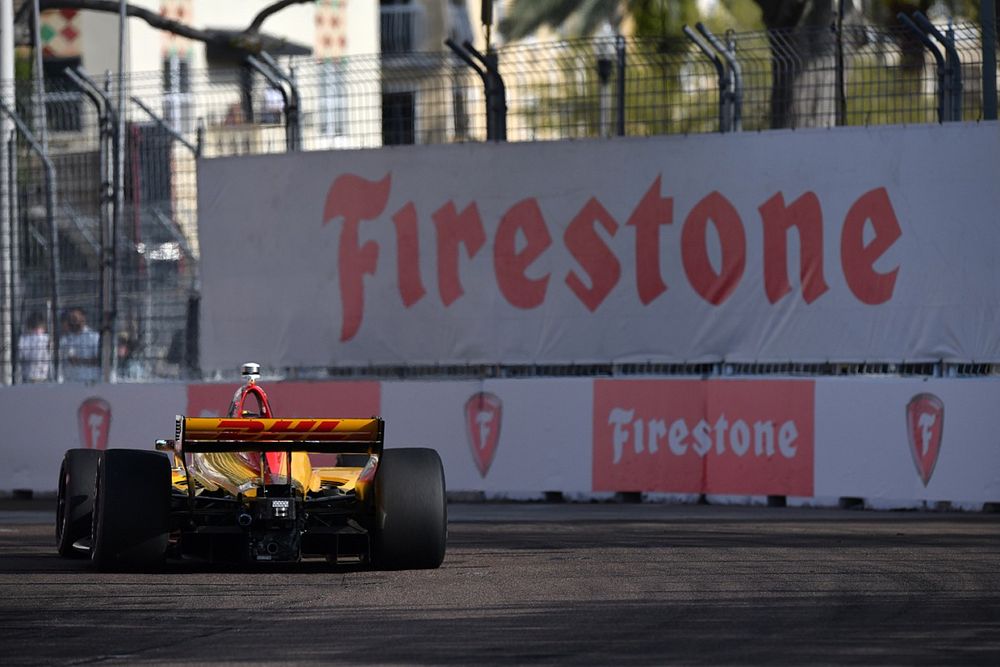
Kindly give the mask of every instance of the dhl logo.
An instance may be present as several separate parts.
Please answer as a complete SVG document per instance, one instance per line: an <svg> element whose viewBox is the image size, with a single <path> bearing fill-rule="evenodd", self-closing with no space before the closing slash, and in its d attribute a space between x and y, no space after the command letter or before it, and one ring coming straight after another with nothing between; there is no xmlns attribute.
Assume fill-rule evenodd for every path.
<svg viewBox="0 0 1000 667"><path fill-rule="evenodd" d="M188 418L185 424L185 440L253 441L333 441L362 436L374 438L376 434L376 424L375 420L341 419L238 419Z"/></svg>

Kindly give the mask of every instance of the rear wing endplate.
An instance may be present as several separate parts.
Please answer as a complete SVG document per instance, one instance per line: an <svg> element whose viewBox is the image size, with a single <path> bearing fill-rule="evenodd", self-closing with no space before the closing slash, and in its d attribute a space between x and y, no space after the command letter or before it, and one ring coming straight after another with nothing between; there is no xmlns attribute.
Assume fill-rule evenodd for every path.
<svg viewBox="0 0 1000 667"><path fill-rule="evenodd" d="M176 419L175 449L184 453L215 452L281 452L300 451L342 454L381 454L384 441L384 420L378 417L363 419L296 418L292 419L235 418L197 418L178 415Z"/></svg>

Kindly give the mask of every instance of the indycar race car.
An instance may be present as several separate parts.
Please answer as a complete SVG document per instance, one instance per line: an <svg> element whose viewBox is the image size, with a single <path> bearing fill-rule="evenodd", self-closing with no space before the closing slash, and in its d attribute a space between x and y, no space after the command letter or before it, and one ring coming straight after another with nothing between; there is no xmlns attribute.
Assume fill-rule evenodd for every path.
<svg viewBox="0 0 1000 667"><path fill-rule="evenodd" d="M59 476L56 533L58 552L64 557L87 556L102 570L149 570L159 568L166 558L199 558L211 561L253 562L296 562L305 557L320 557L334 563L363 563L382 569L436 568L444 561L447 533L447 514L443 468L436 450L424 448L384 449L384 421L378 417L363 419L317 418L274 419L267 396L258 383L259 365L246 363L242 369L245 382L236 392L225 419L176 416L174 440L157 440L156 451L70 449L64 456Z"/></svg>

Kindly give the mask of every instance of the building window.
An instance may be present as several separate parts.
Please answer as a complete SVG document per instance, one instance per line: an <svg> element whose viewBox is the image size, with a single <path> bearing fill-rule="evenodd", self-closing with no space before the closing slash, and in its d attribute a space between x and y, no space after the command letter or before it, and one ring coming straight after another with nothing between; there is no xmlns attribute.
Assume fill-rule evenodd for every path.
<svg viewBox="0 0 1000 667"><path fill-rule="evenodd" d="M380 0L381 40L381 53L386 54L399 54L410 53L419 49L421 44L423 19L422 7L407 0Z"/></svg>
<svg viewBox="0 0 1000 667"><path fill-rule="evenodd" d="M76 86L65 74L65 69L78 67L81 63L80 57L50 57L43 59L42 69L45 80L45 100L46 126L51 131L79 132L82 128L82 94Z"/></svg>
<svg viewBox="0 0 1000 667"><path fill-rule="evenodd" d="M193 131L194 121L193 99L191 94L190 71L189 63L174 53L163 60L163 113L166 123L178 133L187 133Z"/></svg>
<svg viewBox="0 0 1000 667"><path fill-rule="evenodd" d="M330 136L343 136L347 134L347 116L346 112L347 94L342 68L342 64L328 59L321 64L320 130L322 134Z"/></svg>
<svg viewBox="0 0 1000 667"><path fill-rule="evenodd" d="M415 143L415 96L413 92L382 93L382 127L383 145L390 145L411 144Z"/></svg>

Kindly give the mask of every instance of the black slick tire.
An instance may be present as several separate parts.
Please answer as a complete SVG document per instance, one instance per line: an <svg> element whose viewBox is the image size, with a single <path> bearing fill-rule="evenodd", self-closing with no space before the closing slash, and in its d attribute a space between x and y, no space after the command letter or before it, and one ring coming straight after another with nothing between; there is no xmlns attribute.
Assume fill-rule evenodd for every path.
<svg viewBox="0 0 1000 667"><path fill-rule="evenodd" d="M439 567L444 559L447 539L447 512L443 466L437 451L427 448L384 449L375 478L375 496L376 516L373 546L373 564L379 569L427 569Z"/></svg>
<svg viewBox="0 0 1000 667"><path fill-rule="evenodd" d="M101 571L154 571L162 567L168 543L171 484L170 463L166 456L157 452L119 449L105 451L98 468L91 555L94 565Z"/></svg>
<svg viewBox="0 0 1000 667"><path fill-rule="evenodd" d="M75 548L74 544L90 539L93 517L97 470L101 454L100 450L82 449L71 449L65 453L60 469L58 485L57 510L55 531L58 554L63 557L82 557L87 555L87 550Z"/></svg>

